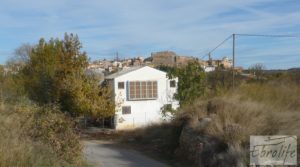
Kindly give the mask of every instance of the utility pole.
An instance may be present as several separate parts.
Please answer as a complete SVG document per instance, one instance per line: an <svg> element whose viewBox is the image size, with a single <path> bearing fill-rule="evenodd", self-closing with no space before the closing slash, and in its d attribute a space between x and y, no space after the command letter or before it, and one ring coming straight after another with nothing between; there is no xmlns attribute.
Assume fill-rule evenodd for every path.
<svg viewBox="0 0 300 167"><path fill-rule="evenodd" d="M119 60L118 50L116 53L116 61L120 61Z"/></svg>
<svg viewBox="0 0 300 167"><path fill-rule="evenodd" d="M232 53L233 60L232 61L232 85L234 89L235 85L235 40L236 34L233 34L232 36L233 40Z"/></svg>
<svg viewBox="0 0 300 167"><path fill-rule="evenodd" d="M208 61L208 65L211 66L212 64L211 52L210 54L209 52L208 57L209 57Z"/></svg>

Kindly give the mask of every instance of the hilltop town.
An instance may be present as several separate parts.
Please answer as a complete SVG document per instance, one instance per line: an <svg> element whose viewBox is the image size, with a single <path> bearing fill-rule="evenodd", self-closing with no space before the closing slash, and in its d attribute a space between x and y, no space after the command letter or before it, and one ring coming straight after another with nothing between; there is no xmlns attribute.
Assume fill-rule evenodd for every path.
<svg viewBox="0 0 300 167"><path fill-rule="evenodd" d="M151 53L151 56L147 58L139 57L129 58L121 60L120 61L117 57L115 60L96 60L94 61L89 64L88 69L103 72L105 71L109 73L123 69L129 68L130 67L141 66L148 65L146 66L156 67L161 66L180 67L184 67L191 61L197 61L203 68L206 72L214 71L216 67L221 67L225 69L231 69L232 67L232 60L227 57L223 57L222 59L214 59L210 58L207 60L202 60L192 56L185 56L177 55L175 52L171 51L160 51L162 52L157 52Z"/></svg>

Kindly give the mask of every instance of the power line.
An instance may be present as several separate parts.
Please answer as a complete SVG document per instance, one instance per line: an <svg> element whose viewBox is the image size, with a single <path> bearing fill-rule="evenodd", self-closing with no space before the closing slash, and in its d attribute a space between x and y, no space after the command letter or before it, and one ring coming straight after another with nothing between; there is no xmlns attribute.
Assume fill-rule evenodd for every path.
<svg viewBox="0 0 300 167"><path fill-rule="evenodd" d="M199 59L202 60L207 56L209 55L207 54L203 56Z"/></svg>
<svg viewBox="0 0 300 167"><path fill-rule="evenodd" d="M265 34L236 34L234 35L241 36L256 37L264 37L279 38L300 38L300 36L298 35L279 35Z"/></svg>
<svg viewBox="0 0 300 167"><path fill-rule="evenodd" d="M200 58L203 59L207 56L210 56L210 54L220 47L222 45L227 41L232 38L233 35L231 35L229 36L214 48L206 54Z"/></svg>
<svg viewBox="0 0 300 167"><path fill-rule="evenodd" d="M237 36L253 37L260 37L275 38L300 38L300 35L282 35L266 34L234 34ZM202 59L209 55L221 46L227 41L233 37L233 34L231 35L224 40L218 45L206 54L200 58Z"/></svg>
<svg viewBox="0 0 300 167"><path fill-rule="evenodd" d="M222 42L209 52L207 53L210 54L220 47L222 45L227 41L232 38L233 35L231 35L224 40Z"/></svg>

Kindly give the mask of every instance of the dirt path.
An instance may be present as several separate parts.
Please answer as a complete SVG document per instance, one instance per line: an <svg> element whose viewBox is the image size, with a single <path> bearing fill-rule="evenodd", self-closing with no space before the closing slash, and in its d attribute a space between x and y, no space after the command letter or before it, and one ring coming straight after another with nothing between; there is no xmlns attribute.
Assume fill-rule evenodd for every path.
<svg viewBox="0 0 300 167"><path fill-rule="evenodd" d="M84 153L87 160L87 161L96 166L103 167L169 167L169 166L158 161L145 156L138 152L134 150L123 148L112 142L99 141L93 140L86 140L84 141L83 142L85 147L84 149Z"/></svg>

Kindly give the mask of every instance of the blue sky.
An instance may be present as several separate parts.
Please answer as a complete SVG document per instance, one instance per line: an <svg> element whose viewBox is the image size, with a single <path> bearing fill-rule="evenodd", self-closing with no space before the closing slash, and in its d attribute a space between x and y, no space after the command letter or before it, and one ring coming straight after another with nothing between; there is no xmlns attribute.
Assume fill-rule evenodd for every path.
<svg viewBox="0 0 300 167"><path fill-rule="evenodd" d="M55 37L62 38L65 32L70 32L78 34L85 50L92 60L105 58L110 60L118 50L121 58L137 56L149 56L153 51L172 50L180 54L201 57L220 42L233 33L280 34L293 34L300 35L300 0L211 0L207 1L191 0L108 0L87 0L83 1L73 0L28 0L24 1L14 0L0 0L0 63L4 63L11 57L14 50L23 43L35 44L42 37L46 38ZM264 63L270 68L286 68L300 66L300 39L261 39L238 37L237 42L237 65L246 66L257 62ZM212 55L218 58L231 54L230 41ZM282 57L286 58L283 62Z"/></svg>

